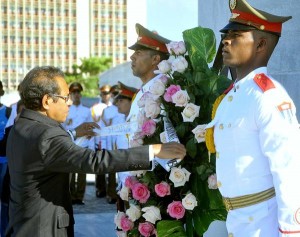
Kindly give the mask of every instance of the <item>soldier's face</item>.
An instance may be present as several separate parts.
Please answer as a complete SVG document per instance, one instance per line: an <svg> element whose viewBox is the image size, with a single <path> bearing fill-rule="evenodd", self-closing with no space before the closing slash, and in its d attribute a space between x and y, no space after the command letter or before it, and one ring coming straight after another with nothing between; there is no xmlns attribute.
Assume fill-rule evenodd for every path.
<svg viewBox="0 0 300 237"><path fill-rule="evenodd" d="M222 53L223 59L224 64L228 66L238 68L245 67L249 67L255 58L256 55L257 43L254 36L253 31L228 31L224 36L222 41L223 45Z"/></svg>
<svg viewBox="0 0 300 237"><path fill-rule="evenodd" d="M155 65L154 64L154 60L150 50L138 49L140 50L137 50L132 54L130 58L132 61L131 66L133 74L133 75L138 77L141 78L148 77L146 76L153 73L153 68L157 66Z"/></svg>
<svg viewBox="0 0 300 237"><path fill-rule="evenodd" d="M131 101L128 99L124 98L122 99L118 99L116 105L118 108L118 112L126 115L127 116L129 114L131 106Z"/></svg>
<svg viewBox="0 0 300 237"><path fill-rule="evenodd" d="M79 90L75 90L71 92L70 95L74 105L76 105L80 104L81 98L81 91Z"/></svg>

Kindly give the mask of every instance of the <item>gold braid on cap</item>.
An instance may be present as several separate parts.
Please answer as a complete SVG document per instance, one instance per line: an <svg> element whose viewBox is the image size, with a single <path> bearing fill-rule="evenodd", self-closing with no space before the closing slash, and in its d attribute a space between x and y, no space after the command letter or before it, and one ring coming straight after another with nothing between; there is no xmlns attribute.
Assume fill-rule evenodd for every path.
<svg viewBox="0 0 300 237"><path fill-rule="evenodd" d="M216 151L214 141L214 126L210 128L208 128L206 129L205 136L205 140L206 146L209 152L212 153L216 153ZM219 105L223 99L226 95L227 94L223 94L219 96L215 101L212 108L212 114L211 116L212 120L213 120L216 114L217 109Z"/></svg>

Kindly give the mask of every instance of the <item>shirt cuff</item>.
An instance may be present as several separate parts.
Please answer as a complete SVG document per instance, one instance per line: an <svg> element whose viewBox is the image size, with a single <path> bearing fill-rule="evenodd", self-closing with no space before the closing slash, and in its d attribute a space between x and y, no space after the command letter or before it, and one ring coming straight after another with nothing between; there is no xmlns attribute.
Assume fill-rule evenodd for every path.
<svg viewBox="0 0 300 237"><path fill-rule="evenodd" d="M70 136L73 142L75 141L75 138L71 130L67 130L67 132Z"/></svg>
<svg viewBox="0 0 300 237"><path fill-rule="evenodd" d="M154 155L153 146L151 145L149 145L149 162L153 161L154 159Z"/></svg>

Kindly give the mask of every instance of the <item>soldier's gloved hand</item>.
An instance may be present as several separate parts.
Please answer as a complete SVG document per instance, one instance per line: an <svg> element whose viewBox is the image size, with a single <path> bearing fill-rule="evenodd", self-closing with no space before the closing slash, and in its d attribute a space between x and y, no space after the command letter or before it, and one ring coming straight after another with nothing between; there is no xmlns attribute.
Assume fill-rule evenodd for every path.
<svg viewBox="0 0 300 237"><path fill-rule="evenodd" d="M93 122L87 122L83 123L77 127L75 129L76 133L76 137L88 136L89 137L96 136L97 134L92 130L95 128L100 128L100 127L97 123Z"/></svg>
<svg viewBox="0 0 300 237"><path fill-rule="evenodd" d="M184 145L181 144L176 142L169 142L171 143L157 144L152 145L153 149L154 155L155 156L162 159L174 159L174 158L178 159L182 159L184 158L186 154L186 150L184 146Z"/></svg>

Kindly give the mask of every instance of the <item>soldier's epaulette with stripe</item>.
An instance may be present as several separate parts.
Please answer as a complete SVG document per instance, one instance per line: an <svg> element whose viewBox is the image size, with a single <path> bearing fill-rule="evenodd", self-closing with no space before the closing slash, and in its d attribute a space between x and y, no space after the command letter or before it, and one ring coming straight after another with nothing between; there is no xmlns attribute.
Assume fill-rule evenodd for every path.
<svg viewBox="0 0 300 237"><path fill-rule="evenodd" d="M263 92L265 92L270 89L275 88L275 86L273 82L268 76L263 73L259 74L256 74L254 78L255 83L256 83Z"/></svg>

